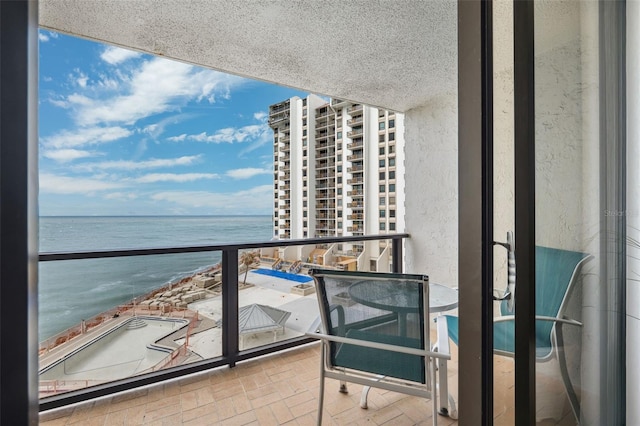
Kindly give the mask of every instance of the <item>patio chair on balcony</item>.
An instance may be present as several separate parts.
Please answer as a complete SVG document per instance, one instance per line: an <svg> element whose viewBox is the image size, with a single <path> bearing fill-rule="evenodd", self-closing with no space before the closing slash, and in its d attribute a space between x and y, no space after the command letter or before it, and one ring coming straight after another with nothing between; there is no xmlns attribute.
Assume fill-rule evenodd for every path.
<svg viewBox="0 0 640 426"><path fill-rule="evenodd" d="M308 272L315 280L321 320L321 333L308 333L310 337L322 339L318 426L322 421L325 377L340 380L340 392L347 393L346 381L365 386L361 400L361 407L366 408L368 387L375 387L431 399L433 404L433 424L437 425L436 359L450 359L449 353L430 351L429 324L429 292L428 277L419 275L372 273L349 271L312 270ZM443 348L449 345L439 345Z"/></svg>
<svg viewBox="0 0 640 426"><path fill-rule="evenodd" d="M565 389L575 417L580 422L580 407L577 395L569 377L564 346L563 326L581 327L583 323L565 316L569 297L580 276L581 269L593 256L584 253L540 246L536 246L535 252L536 260L536 362L545 362L557 358ZM515 353L515 304L516 273L512 237L509 233L506 243L497 243L507 248L509 255L508 286L500 296L494 295L494 300L500 300L501 316L494 318L494 354L513 357ZM447 334L457 346L459 335L459 324L458 317L446 315L436 318L447 326L438 329Z"/></svg>

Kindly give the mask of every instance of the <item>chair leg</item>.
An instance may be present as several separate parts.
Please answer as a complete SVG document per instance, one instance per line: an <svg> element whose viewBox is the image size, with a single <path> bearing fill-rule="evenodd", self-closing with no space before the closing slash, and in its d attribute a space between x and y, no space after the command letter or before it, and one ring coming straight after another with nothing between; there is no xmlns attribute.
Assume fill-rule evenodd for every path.
<svg viewBox="0 0 640 426"><path fill-rule="evenodd" d="M325 388L325 343L323 340L321 345L320 364L320 381L318 401L319 401L318 406L317 422L317 426L321 426L322 422L323 412L324 388Z"/></svg>
<svg viewBox="0 0 640 426"><path fill-rule="evenodd" d="M437 426L437 422L438 418L437 409L438 404L437 401L437 381L435 372L437 367L436 359L432 357L432 363L431 361L432 369L431 373L432 383L431 389L432 409L432 414L433 426Z"/></svg>
<svg viewBox="0 0 640 426"><path fill-rule="evenodd" d="M366 409L368 408L367 397L368 399L368 394L371 388L370 386L364 386L362 392L361 397L360 406L362 409Z"/></svg>
<svg viewBox="0 0 640 426"><path fill-rule="evenodd" d="M562 328L562 324L559 322L556 326L556 339L559 365L561 374L567 395L572 408L572 410L577 422L580 423L580 404L570 379L566 362L566 358L564 348Z"/></svg>
<svg viewBox="0 0 640 426"><path fill-rule="evenodd" d="M438 367L439 381L439 399L440 401L438 413L443 416L449 416L448 401L449 397L448 388L447 365L447 361L439 358L436 362Z"/></svg>

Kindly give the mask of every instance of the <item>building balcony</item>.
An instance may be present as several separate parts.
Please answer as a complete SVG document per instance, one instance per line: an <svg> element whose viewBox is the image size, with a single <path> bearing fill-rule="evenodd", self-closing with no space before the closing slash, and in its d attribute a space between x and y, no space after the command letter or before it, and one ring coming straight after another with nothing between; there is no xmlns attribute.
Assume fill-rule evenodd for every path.
<svg viewBox="0 0 640 426"><path fill-rule="evenodd" d="M319 210L335 209L335 203L328 203L324 202L326 203L317 203L316 205L316 209Z"/></svg>
<svg viewBox="0 0 640 426"><path fill-rule="evenodd" d="M352 215L348 215L347 218L349 220L364 220L364 215L362 214L350 214Z"/></svg>
<svg viewBox="0 0 640 426"><path fill-rule="evenodd" d="M347 149L353 150L354 149L361 148L364 146L363 141L362 139L357 139L357 140L347 144Z"/></svg>
<svg viewBox="0 0 640 426"><path fill-rule="evenodd" d="M276 126L280 123L286 121L284 120L289 120L289 113L284 113L282 114L274 115L269 117L268 124L272 127Z"/></svg>
<svg viewBox="0 0 640 426"><path fill-rule="evenodd" d="M356 166L349 167L347 168L347 172L350 173L359 173L363 172L364 168L362 165L354 165Z"/></svg>
<svg viewBox="0 0 640 426"><path fill-rule="evenodd" d="M359 154L355 154L347 156L347 160L352 162L356 161L363 160L363 154L361 153Z"/></svg>
<svg viewBox="0 0 640 426"><path fill-rule="evenodd" d="M347 183L351 185L358 184L362 184L364 183L364 179L360 177L359 178L349 179L348 178Z"/></svg>
<svg viewBox="0 0 640 426"><path fill-rule="evenodd" d="M316 162L316 169L320 169L333 168L335 165L335 161L326 161L324 162Z"/></svg>
<svg viewBox="0 0 640 426"><path fill-rule="evenodd" d="M347 112L353 116L354 115L360 114L361 115L363 110L363 106L360 104L349 107L347 110Z"/></svg>
<svg viewBox="0 0 640 426"><path fill-rule="evenodd" d="M328 173L326 172L322 172L324 173L320 173L316 174L316 179L330 179L335 178L335 172Z"/></svg>
<svg viewBox="0 0 640 426"><path fill-rule="evenodd" d="M363 129L361 128L357 128L359 129L354 129L351 131L347 132L347 137L352 138L360 136L364 135L363 134Z"/></svg>
<svg viewBox="0 0 640 426"><path fill-rule="evenodd" d="M362 116L358 116L358 117L347 120L347 125L352 126L357 125L363 123L363 118Z"/></svg>
<svg viewBox="0 0 640 426"><path fill-rule="evenodd" d="M337 99L335 98L331 100L331 104L333 107L340 108L349 104L349 102L341 99Z"/></svg>
<svg viewBox="0 0 640 426"><path fill-rule="evenodd" d="M362 198L364 195L364 191L360 190L354 190L346 192L348 193L346 194L351 197L355 197Z"/></svg>

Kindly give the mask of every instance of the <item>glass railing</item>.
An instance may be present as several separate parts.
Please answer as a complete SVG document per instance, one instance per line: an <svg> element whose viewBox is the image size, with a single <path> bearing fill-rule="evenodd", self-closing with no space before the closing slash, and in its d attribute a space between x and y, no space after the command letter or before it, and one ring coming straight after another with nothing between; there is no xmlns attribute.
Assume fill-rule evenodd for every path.
<svg viewBox="0 0 640 426"><path fill-rule="evenodd" d="M401 272L402 241L408 234L354 236L202 246L40 254L41 294L40 312L55 308L60 332L41 326L42 339L39 352L39 385L41 409L46 410L97 397L224 365L233 366L240 361L310 342L305 333L318 327L319 321L313 281L306 273L310 268L341 269L338 246L355 249L363 246L364 241L391 240L394 253L392 271ZM168 266L174 273L174 278L163 284L155 281ZM78 288L65 290L66 297L53 303L62 287L79 282Z"/></svg>

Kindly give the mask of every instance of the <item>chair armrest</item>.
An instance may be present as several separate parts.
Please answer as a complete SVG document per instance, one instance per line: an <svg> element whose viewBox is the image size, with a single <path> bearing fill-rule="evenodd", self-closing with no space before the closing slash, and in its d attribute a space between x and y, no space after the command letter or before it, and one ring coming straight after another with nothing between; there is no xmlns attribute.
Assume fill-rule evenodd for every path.
<svg viewBox="0 0 640 426"><path fill-rule="evenodd" d="M338 304L333 304L329 306L329 316L332 311L336 310L338 313L338 334L341 336L345 336L346 332L345 323L345 317L344 308L342 305Z"/></svg>
<svg viewBox="0 0 640 426"><path fill-rule="evenodd" d="M434 352L428 350L412 348L403 346L399 346L381 343L363 340L323 334L319 333L305 333L305 336L318 339L359 346L395 352L410 354L410 355L425 356L432 358L437 358L449 360L451 359L450 354Z"/></svg>
<svg viewBox="0 0 640 426"><path fill-rule="evenodd" d="M536 321L548 321L577 326L582 326L582 323L576 320L555 317L541 316L535 316ZM494 322L499 322L514 321L516 316L511 315L503 316L494 318Z"/></svg>

